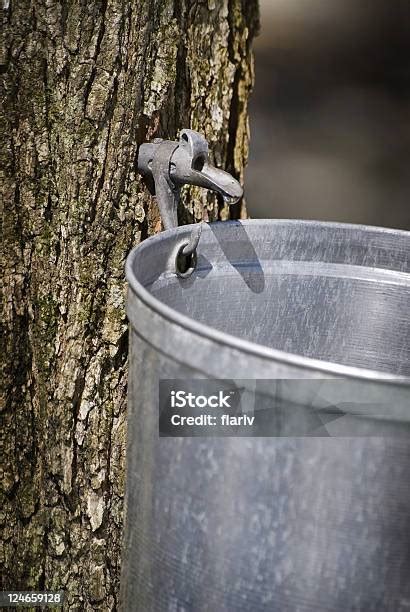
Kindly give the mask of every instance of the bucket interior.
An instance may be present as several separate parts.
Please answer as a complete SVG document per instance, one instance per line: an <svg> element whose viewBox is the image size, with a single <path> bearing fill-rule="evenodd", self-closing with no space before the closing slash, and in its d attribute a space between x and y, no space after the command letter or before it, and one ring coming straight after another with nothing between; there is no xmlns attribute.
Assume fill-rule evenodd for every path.
<svg viewBox="0 0 410 612"><path fill-rule="evenodd" d="M197 252L197 266L189 278L180 278L170 270L174 264L173 254L189 232L189 226L157 236L150 245L147 240L134 259L133 271L138 281L159 301L194 321L247 341L296 355L403 376L410 376L410 271L409 264L410 244L409 233L361 226L295 221L247 221L213 224L204 227Z"/></svg>

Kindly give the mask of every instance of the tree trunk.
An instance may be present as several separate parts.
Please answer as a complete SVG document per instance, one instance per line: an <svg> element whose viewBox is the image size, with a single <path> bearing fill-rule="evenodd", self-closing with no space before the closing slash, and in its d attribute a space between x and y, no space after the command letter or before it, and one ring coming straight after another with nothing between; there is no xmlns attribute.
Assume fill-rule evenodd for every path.
<svg viewBox="0 0 410 612"><path fill-rule="evenodd" d="M66 589L67 610L112 610L117 608L124 484L127 341L124 269L125 256L136 243L160 229L159 211L136 173L137 146L154 137L176 138L181 127L189 127L206 134L215 163L241 179L248 146L247 101L252 82L251 42L257 26L257 0L140 0L133 2L102 0L60 2L32 0L11 1L4 10L5 36L0 55L4 84L1 130L4 142L2 179L5 208L4 296L6 348L2 352L4 359L6 446L2 459L5 466L3 509L6 577L3 588L24 590L41 589ZM184 220L227 218L229 211L215 196L191 190ZM234 214L245 215L239 204Z"/></svg>

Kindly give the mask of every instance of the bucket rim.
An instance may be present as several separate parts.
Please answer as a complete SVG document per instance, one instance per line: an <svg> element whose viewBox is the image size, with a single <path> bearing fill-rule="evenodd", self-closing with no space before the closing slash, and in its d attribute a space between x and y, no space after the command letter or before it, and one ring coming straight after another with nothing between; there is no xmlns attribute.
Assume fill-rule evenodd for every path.
<svg viewBox="0 0 410 612"><path fill-rule="evenodd" d="M134 262L141 251L151 247L160 240L173 235L185 232L198 224L191 224L177 227L157 233L135 246L130 252L126 260L125 270L127 281L131 290L143 303L165 319L176 325L224 346L230 347L269 361L284 363L309 370L319 371L329 375L346 377L371 382L383 384L390 384L410 387L410 377L387 373L382 371L341 364L309 357L276 349L253 342L213 328L175 310L152 295L137 279L133 270ZM384 234L391 234L405 238L410 238L410 231L369 225L336 222L289 219L246 219L235 221L219 221L206 224L214 226L239 225L248 226L262 224L275 226L283 224L294 225L318 225L323 228L336 229L351 229Z"/></svg>

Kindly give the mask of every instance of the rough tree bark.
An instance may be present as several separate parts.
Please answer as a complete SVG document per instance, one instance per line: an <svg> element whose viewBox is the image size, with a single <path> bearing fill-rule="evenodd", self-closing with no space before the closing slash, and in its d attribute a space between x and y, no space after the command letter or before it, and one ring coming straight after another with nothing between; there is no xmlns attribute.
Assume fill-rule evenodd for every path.
<svg viewBox="0 0 410 612"><path fill-rule="evenodd" d="M3 14L4 36L0 57L3 76L1 131L3 139L4 266L3 277L5 347L2 351L6 437L3 455L5 493L1 505L5 541L5 589L66 589L69 610L111 610L117 608L124 477L127 335L125 312L124 260L131 247L160 228L158 210L137 176L136 167L137 145L156 136L176 138L180 127L190 127L204 133L210 142L214 162L241 179L248 146L247 101L252 82L251 42L257 26L257 0L90 0L23 0L6 2ZM216 197L191 190L185 220L225 218L230 213ZM237 206L236 215L245 213Z"/></svg>

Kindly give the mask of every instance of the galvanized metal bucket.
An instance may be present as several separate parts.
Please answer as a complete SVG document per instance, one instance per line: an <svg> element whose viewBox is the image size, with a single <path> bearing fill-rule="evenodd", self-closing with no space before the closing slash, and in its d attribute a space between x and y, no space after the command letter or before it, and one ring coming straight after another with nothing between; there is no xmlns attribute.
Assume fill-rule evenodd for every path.
<svg viewBox="0 0 410 612"><path fill-rule="evenodd" d="M205 224L194 256L183 259L181 249L190 241L194 225L176 228L149 239L132 251L126 263L129 286L130 354L125 546L122 579L122 601L124 610L218 612L396 611L410 611L410 233L380 228L316 222L262 220ZM158 388L160 379L214 379L307 381L342 380L361 398L384 397L384 414L347 413L332 437L188 437L160 438L158 430ZM282 386L284 395L308 409L313 398L300 396L300 386L291 383ZM286 427L268 435L287 436Z"/></svg>

